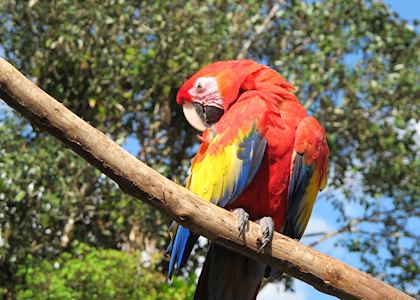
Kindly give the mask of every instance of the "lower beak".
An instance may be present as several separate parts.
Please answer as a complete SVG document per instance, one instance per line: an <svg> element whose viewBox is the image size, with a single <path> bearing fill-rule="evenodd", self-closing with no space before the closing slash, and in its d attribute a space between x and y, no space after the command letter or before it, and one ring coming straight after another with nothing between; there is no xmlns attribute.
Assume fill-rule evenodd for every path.
<svg viewBox="0 0 420 300"><path fill-rule="evenodd" d="M214 124L220 119L224 112L224 110L214 106L204 106L201 104L194 102L193 103L194 108L205 124L209 127Z"/></svg>
<svg viewBox="0 0 420 300"><path fill-rule="evenodd" d="M206 124L210 126L216 123L221 118L224 113L224 110L217 107L211 106L204 106L204 112L205 120L204 120Z"/></svg>
<svg viewBox="0 0 420 300"><path fill-rule="evenodd" d="M204 106L196 102L191 103L185 102L183 106L183 110L187 120L192 126L198 130L203 131L207 128L212 126L214 124L220 119L224 112L224 110L213 106Z"/></svg>

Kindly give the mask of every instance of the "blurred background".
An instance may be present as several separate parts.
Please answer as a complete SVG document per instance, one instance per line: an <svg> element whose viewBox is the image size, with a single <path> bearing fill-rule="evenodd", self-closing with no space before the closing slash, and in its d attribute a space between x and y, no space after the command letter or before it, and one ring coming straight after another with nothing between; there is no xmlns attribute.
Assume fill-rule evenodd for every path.
<svg viewBox="0 0 420 300"><path fill-rule="evenodd" d="M309 112L320 120L327 131L331 163L328 188L319 195L312 218L302 242L371 274L413 295L419 295L420 227L420 125L419 121L420 99L419 73L420 45L418 21L420 2L415 0L398 0L250 1L239 4L234 1L130 1L126 0L86 1L57 0L51 1L1 0L0 5L0 55L15 64L26 76L85 120L105 132L139 159L179 184L184 184L190 161L199 142L174 100L181 83L200 68L214 61L244 57L253 59L274 68L297 87L297 95ZM171 219L139 201L123 194L114 183L45 133L40 131L1 102L0 109L0 292L4 299L191 299L206 247L205 238L201 241L186 270L169 284L166 279L167 261L162 255L168 240L167 229ZM286 277L266 283L258 299L333 299L298 281Z"/></svg>

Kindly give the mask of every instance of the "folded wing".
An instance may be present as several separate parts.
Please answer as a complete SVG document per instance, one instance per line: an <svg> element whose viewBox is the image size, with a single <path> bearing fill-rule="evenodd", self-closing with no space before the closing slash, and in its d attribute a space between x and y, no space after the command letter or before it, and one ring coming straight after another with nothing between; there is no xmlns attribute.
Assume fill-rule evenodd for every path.
<svg viewBox="0 0 420 300"><path fill-rule="evenodd" d="M328 148L325 136L325 131L315 119L311 117L306 117L299 123L297 128L291 167L291 173L288 194L288 202L286 219L286 223L283 232L286 235L299 240L302 236L309 220L318 191L322 190L326 185L327 180L328 156Z"/></svg>

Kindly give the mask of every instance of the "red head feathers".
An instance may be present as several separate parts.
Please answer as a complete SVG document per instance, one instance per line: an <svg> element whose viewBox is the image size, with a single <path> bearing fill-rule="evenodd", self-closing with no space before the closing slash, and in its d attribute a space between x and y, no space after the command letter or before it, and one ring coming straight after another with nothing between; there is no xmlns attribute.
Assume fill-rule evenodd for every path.
<svg viewBox="0 0 420 300"><path fill-rule="evenodd" d="M185 115L190 124L197 129L202 130L216 122L222 115L238 98L241 92L252 90L263 90L269 93L279 95L283 98L296 97L289 92L295 88L275 71L265 66L250 60L232 60L218 62L208 65L195 74L182 85L177 95L177 103L183 106Z"/></svg>

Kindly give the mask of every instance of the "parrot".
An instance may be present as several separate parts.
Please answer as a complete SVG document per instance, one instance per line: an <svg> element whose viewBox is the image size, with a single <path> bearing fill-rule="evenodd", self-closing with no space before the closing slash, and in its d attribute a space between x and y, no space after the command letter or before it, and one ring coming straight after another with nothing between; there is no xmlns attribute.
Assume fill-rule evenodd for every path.
<svg viewBox="0 0 420 300"><path fill-rule="evenodd" d="M261 252L268 246L275 230L296 240L301 238L308 223L318 192L326 187L329 150L324 129L314 117L308 116L305 109L294 94L295 88L274 69L251 60L242 59L215 62L203 68L187 80L178 91L176 98L189 124L201 133L198 137L201 143L192 162L186 188L205 200L231 211L237 215L239 237L245 235L248 221L256 221L261 226L261 235L258 240ZM270 268L259 261L248 258L212 242L198 280L194 299L255 299L264 278L269 276ZM170 255L168 277L172 277L175 267L179 269L184 267L199 236L185 227L174 222L170 227L171 240L165 254Z"/></svg>

